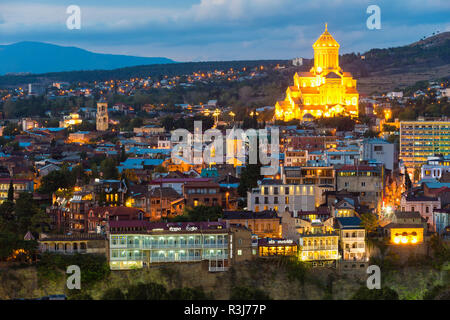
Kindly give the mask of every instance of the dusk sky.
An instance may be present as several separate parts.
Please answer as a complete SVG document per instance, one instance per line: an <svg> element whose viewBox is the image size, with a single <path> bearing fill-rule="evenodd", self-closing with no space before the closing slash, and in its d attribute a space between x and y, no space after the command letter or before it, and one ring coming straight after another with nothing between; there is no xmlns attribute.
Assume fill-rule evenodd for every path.
<svg viewBox="0 0 450 320"><path fill-rule="evenodd" d="M96 52L154 57L165 57L180 61L265 59L291 59L295 57L312 57L312 43L324 31L324 23L328 22L329 31L341 45L341 53L352 52L363 52L372 48L382 48L408 44L437 31L450 31L450 0L401 0L379 1L351 0L150 0L70 0L30 1L2 0L0 4L0 44L7 44L23 41L39 41L68 46L74 46ZM371 3L381 7L381 30L369 30L366 26L367 15L366 10ZM65 26L68 15L66 10L69 5L78 5L81 9L81 30L70 30Z"/></svg>

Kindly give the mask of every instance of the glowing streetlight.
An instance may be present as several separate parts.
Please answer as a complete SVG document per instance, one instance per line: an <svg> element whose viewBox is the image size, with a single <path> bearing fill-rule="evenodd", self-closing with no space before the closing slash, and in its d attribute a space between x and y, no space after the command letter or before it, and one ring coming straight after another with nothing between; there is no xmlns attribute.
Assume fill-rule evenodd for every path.
<svg viewBox="0 0 450 320"><path fill-rule="evenodd" d="M217 124L218 122L218 118L221 113L219 109L216 108L213 114L213 115L215 119L215 123Z"/></svg>
<svg viewBox="0 0 450 320"><path fill-rule="evenodd" d="M232 111L228 114L233 118L233 123L234 121L235 113Z"/></svg>

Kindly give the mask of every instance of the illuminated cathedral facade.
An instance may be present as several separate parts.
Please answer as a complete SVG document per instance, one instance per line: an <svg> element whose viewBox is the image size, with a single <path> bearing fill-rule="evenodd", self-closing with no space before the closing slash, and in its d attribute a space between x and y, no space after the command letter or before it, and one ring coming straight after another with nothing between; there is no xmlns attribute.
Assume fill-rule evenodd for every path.
<svg viewBox="0 0 450 320"><path fill-rule="evenodd" d="M299 72L294 75L294 85L287 88L285 101L278 101L275 106L274 119L288 121L294 119L305 120L309 120L313 118L328 117L332 117L340 115L354 117L358 117L358 104L359 96L356 87L356 81L349 72L343 72L339 65L339 48L340 46L328 31L325 24L325 31L313 45L314 53L314 65L309 72Z"/></svg>

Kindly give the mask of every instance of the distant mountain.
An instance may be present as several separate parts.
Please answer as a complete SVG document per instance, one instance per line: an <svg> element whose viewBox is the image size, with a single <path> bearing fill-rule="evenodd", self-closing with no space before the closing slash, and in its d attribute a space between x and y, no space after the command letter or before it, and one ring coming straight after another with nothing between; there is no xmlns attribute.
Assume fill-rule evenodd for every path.
<svg viewBox="0 0 450 320"><path fill-rule="evenodd" d="M73 71L36 74L6 75L0 76L0 87L21 86L31 83L37 83L48 84L52 82L79 82L104 81L112 79L121 80L137 77L181 76L195 72L214 72L215 70L242 69L243 67L250 68L280 64L287 64L288 60L246 60L242 61L219 61L197 62L190 62L144 65L127 67L111 70Z"/></svg>
<svg viewBox="0 0 450 320"><path fill-rule="evenodd" d="M396 74L408 72L419 72L433 68L450 64L450 32L444 32L421 40L412 44L398 47L381 49L372 49L362 54L358 55L353 53L349 54L345 54L341 57L340 64L357 77L363 77L382 74Z"/></svg>
<svg viewBox="0 0 450 320"><path fill-rule="evenodd" d="M67 47L38 42L20 42L9 45L0 45L0 74L34 73L32 74L40 73L87 70L109 70L131 66L144 65L175 63L170 59L159 57L140 57L132 56L95 53L75 47Z"/></svg>

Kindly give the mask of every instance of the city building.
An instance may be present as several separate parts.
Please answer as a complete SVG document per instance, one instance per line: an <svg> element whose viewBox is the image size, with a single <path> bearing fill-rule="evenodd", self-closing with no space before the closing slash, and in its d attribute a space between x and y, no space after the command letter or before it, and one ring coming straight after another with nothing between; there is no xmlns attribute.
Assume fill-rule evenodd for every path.
<svg viewBox="0 0 450 320"><path fill-rule="evenodd" d="M80 118L79 114L75 113L72 113L67 116L64 116L63 121L60 121L59 126L65 128L75 125L79 125L82 123L82 119Z"/></svg>
<svg viewBox="0 0 450 320"><path fill-rule="evenodd" d="M258 254L260 257L283 256L296 256L298 253L298 247L296 242L290 239L272 238L264 238L262 239L258 239Z"/></svg>
<svg viewBox="0 0 450 320"><path fill-rule="evenodd" d="M79 132L69 133L67 143L72 143L85 144L89 143L92 139L96 137L96 135L94 132L86 131L77 131Z"/></svg>
<svg viewBox="0 0 450 320"><path fill-rule="evenodd" d="M433 225L435 226L435 230L438 234L442 234L450 224L450 209L434 209L432 213L432 217Z"/></svg>
<svg viewBox="0 0 450 320"><path fill-rule="evenodd" d="M367 206L372 209L376 209L377 211L381 210L384 186L384 166L356 165L347 165L336 168L337 190L344 190L350 192L359 192L359 198L360 204Z"/></svg>
<svg viewBox="0 0 450 320"><path fill-rule="evenodd" d="M353 117L358 117L358 100L359 96L356 87L356 81L349 72L344 72L339 65L339 48L340 46L327 30L327 26L325 26L325 31L313 45L314 53L314 65L309 72L299 72L294 75L294 85L289 87L286 92L286 97L284 101L278 101L275 106L275 119L287 121L294 119L302 120L307 115L315 117L332 117L336 115L349 115Z"/></svg>
<svg viewBox="0 0 450 320"><path fill-rule="evenodd" d="M399 246L412 245L419 245L424 243L426 234L426 223L422 217L421 217L419 212L394 212L392 222L387 225L383 228L386 236L387 236L391 245Z"/></svg>
<svg viewBox="0 0 450 320"><path fill-rule="evenodd" d="M55 234L39 234L38 245L39 243L39 251L43 253L46 252L64 254L73 254L77 253L82 254L100 254L106 256L107 254L107 241L105 235L93 234L79 234L75 235Z"/></svg>
<svg viewBox="0 0 450 320"><path fill-rule="evenodd" d="M339 233L341 256L341 262L351 262L360 261L367 262L365 236L365 230L361 223L361 219L357 217L340 217L336 219L336 226L335 226Z"/></svg>
<svg viewBox="0 0 450 320"><path fill-rule="evenodd" d="M275 211L268 210L266 211L255 212L249 211L223 211L223 220L228 222L231 224L241 225L245 226L251 230L253 234L258 236L260 238L280 238L282 233L281 226L281 219Z"/></svg>
<svg viewBox="0 0 450 320"><path fill-rule="evenodd" d="M277 212L290 211L313 211L316 207L316 194L319 190L313 185L301 185L283 184L281 180L264 179L258 182L259 186L247 192L247 209L256 212L268 210L273 210Z"/></svg>
<svg viewBox="0 0 450 320"><path fill-rule="evenodd" d="M154 125L148 125L138 128L134 128L133 131L136 134L146 134L148 135L161 134L165 133L165 128Z"/></svg>
<svg viewBox="0 0 450 320"><path fill-rule="evenodd" d="M252 250L251 231L243 227L233 226L228 226L223 222L199 222L177 223L166 223L135 220L133 221L109 221L108 228L109 249L108 257L111 270L118 270L147 267L151 265L166 263L199 262L206 261L208 270L212 272L219 271L225 271L231 266L233 261L242 261L253 257Z"/></svg>
<svg viewBox="0 0 450 320"><path fill-rule="evenodd" d="M32 179L24 179L4 178L0 178L0 203L5 201L8 197L8 193L10 186L11 180L13 184L14 194L14 199L18 198L20 192L33 192L34 190L34 180Z"/></svg>
<svg viewBox="0 0 450 320"><path fill-rule="evenodd" d="M219 184L209 180L205 181L194 181L198 179L192 179L191 181L187 182L183 185L183 194L185 201L186 206L193 207L200 205L211 206L223 206L226 202L225 198L225 194L222 192Z"/></svg>
<svg viewBox="0 0 450 320"><path fill-rule="evenodd" d="M335 170L333 166L326 165L323 161L309 161L306 166L288 167L283 167L282 176L283 181L285 184L314 185L318 186L325 185L333 186L334 187L336 183Z"/></svg>
<svg viewBox="0 0 450 320"><path fill-rule="evenodd" d="M401 198L400 205L402 212L418 212L427 222L432 230L436 230L435 229L433 218L433 211L441 208L441 203L440 199L432 197L428 197L422 194L404 193Z"/></svg>
<svg viewBox="0 0 450 320"><path fill-rule="evenodd" d="M332 148L324 151L324 160L328 166L345 165L350 165L355 164L355 160L359 159L360 153L358 147L348 148L350 147L339 147L335 148Z"/></svg>
<svg viewBox="0 0 450 320"><path fill-rule="evenodd" d="M428 157L426 161L421 167L421 180L428 179L435 179L439 180L446 173L450 173L450 156L435 156L431 157Z"/></svg>
<svg viewBox="0 0 450 320"><path fill-rule="evenodd" d="M412 179L415 168L420 168L421 165L426 163L429 157L435 156L437 154L445 155L450 155L450 145L449 141L450 133L450 121L400 121L400 157Z"/></svg>
<svg viewBox="0 0 450 320"><path fill-rule="evenodd" d="M382 139L376 138L374 139L367 139L362 142L362 155L361 160L375 161L378 164L383 164L387 170L393 170L397 165L398 157L396 149L394 144Z"/></svg>
<svg viewBox="0 0 450 320"><path fill-rule="evenodd" d="M149 191L150 207L150 220L155 221L159 220L162 218L168 218L173 217L177 215L182 215L185 205L185 200L183 196L170 187L156 187L158 188L153 188Z"/></svg>
<svg viewBox="0 0 450 320"><path fill-rule="evenodd" d="M290 148L289 148L285 151L284 164L285 167L290 166L305 166L308 160L308 151L306 150L297 150Z"/></svg>
<svg viewBox="0 0 450 320"><path fill-rule="evenodd" d="M299 240L299 260L310 263L314 266L330 266L337 267L337 261L340 257L338 250L338 246L339 236L337 231L331 226L319 221L313 221L308 223L303 227L299 229L300 233Z"/></svg>
<svg viewBox="0 0 450 320"><path fill-rule="evenodd" d="M30 118L23 118L21 122L22 124L22 130L25 131L31 130L35 128L39 127L39 123L35 120Z"/></svg>

